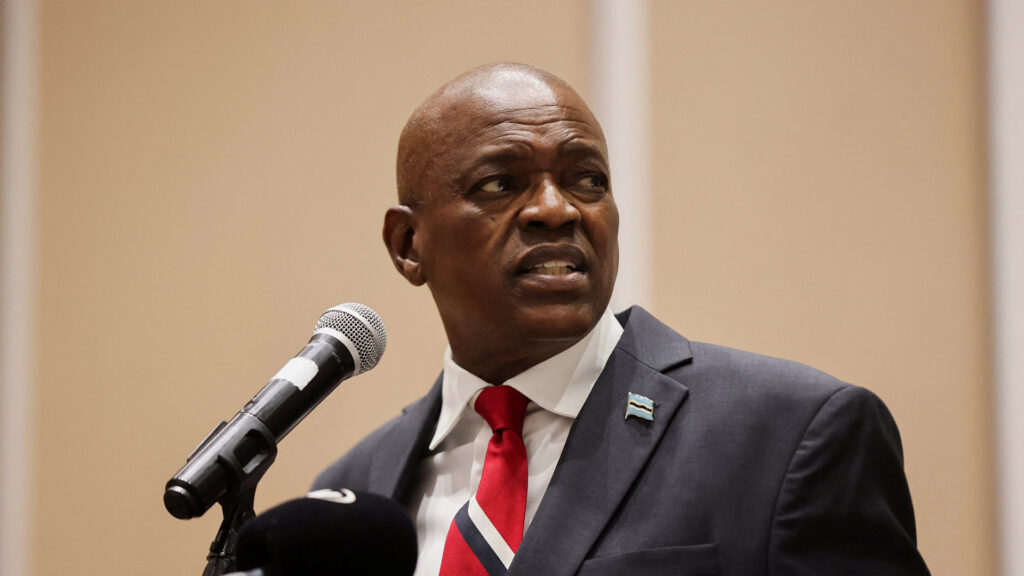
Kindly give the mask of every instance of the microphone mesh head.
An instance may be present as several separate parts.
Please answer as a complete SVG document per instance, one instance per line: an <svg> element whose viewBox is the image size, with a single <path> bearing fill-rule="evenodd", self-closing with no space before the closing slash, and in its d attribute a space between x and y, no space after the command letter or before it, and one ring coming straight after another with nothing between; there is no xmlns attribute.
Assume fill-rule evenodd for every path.
<svg viewBox="0 0 1024 576"><path fill-rule="evenodd" d="M370 308L364 305L356 303L345 303L328 310L323 314L317 323L315 330L323 328L329 328L342 333L354 344L359 355L359 363L357 374L364 373L375 367L385 350L387 342L387 336L385 326L379 315Z"/></svg>

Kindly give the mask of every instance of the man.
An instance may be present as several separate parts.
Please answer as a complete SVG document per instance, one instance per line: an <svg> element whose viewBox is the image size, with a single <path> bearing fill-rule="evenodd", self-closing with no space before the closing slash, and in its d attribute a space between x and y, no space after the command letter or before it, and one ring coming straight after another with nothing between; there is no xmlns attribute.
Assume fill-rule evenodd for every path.
<svg viewBox="0 0 1024 576"><path fill-rule="evenodd" d="M607 150L600 126L580 97L560 78L526 65L500 64L474 69L442 87L414 112L400 137L397 172L399 202L385 216L384 240L396 268L412 285L428 285L449 338L443 374L425 397L371 435L317 478L316 488L350 488L387 494L403 502L415 519L421 547L417 575L493 574L554 575L651 574L928 574L915 545L915 529L897 429L885 407L874 395L801 365L687 340L635 306L614 318L607 309L616 276L618 215L610 187Z"/></svg>

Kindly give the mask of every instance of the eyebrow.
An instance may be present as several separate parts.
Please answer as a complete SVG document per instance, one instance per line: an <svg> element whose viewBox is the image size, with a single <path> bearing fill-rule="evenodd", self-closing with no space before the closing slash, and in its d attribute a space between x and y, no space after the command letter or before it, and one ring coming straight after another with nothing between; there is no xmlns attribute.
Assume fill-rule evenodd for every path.
<svg viewBox="0 0 1024 576"><path fill-rule="evenodd" d="M586 154L591 154L604 157L604 151L594 143L586 139L579 137L575 137L562 143L558 147L559 154L577 155Z"/></svg>
<svg viewBox="0 0 1024 576"><path fill-rule="evenodd" d="M515 142L488 145L483 152L473 158L473 166L502 165L509 164L532 157L533 149L527 144ZM604 150L585 136L574 136L557 145L557 155L562 156L576 157L585 156L595 157L606 163L606 158Z"/></svg>
<svg viewBox="0 0 1024 576"><path fill-rule="evenodd" d="M476 156L473 160L474 165L505 164L529 158L532 154L532 150L529 146L513 143L507 144L488 146L487 150Z"/></svg>
<svg viewBox="0 0 1024 576"><path fill-rule="evenodd" d="M524 159L532 155L530 150L520 146L510 146L484 153L476 158L481 162L485 162L489 163L493 162L498 163L507 161Z"/></svg>

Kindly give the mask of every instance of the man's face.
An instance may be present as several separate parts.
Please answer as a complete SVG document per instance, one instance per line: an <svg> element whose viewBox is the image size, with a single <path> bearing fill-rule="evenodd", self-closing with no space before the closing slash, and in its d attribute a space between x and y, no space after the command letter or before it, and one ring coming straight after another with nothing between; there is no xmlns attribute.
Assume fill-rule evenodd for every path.
<svg viewBox="0 0 1024 576"><path fill-rule="evenodd" d="M447 331L456 361L472 371L474 363L505 364L506 369L493 368L504 378L515 374L517 369L506 365L521 362L523 369L566 348L586 334L597 322L611 298L618 262L618 213L611 194L606 146L600 128L580 98L564 87L533 84L523 87L478 91L448 111L453 127L433 145L430 164L422 173L419 189L423 204L413 208L414 233L412 244Z"/></svg>

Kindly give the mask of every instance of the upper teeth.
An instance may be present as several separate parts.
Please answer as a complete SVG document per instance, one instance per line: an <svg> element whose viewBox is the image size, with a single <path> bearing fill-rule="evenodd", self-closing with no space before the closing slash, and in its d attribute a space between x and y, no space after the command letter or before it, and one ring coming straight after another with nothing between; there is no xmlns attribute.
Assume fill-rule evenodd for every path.
<svg viewBox="0 0 1024 576"><path fill-rule="evenodd" d="M549 261L532 266L532 269L543 272L558 273L566 273L576 269L569 261Z"/></svg>

